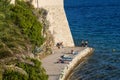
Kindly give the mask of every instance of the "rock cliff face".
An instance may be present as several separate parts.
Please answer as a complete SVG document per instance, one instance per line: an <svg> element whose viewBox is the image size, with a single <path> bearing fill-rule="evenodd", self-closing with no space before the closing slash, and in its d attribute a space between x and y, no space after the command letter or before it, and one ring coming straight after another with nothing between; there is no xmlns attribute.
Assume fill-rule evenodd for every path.
<svg viewBox="0 0 120 80"><path fill-rule="evenodd" d="M65 1L61 0L33 0L32 5L33 3L34 7L39 8L43 8L47 10L48 12L47 18L50 23L49 31L50 29L52 36L53 34L55 44L59 42L63 42L63 44L66 48L67 46L69 47L73 47L74 45L73 39L71 33L67 20L64 9L64 4L63 2Z"/></svg>
<svg viewBox="0 0 120 80"><path fill-rule="evenodd" d="M64 0L29 0L30 1L31 1L34 7L37 8L43 8L47 10L48 12L47 19L50 23L49 29L54 38L55 45L59 42L63 42L64 47L74 47L74 44L72 36L68 23L65 13L64 8ZM13 4L15 0L11 0L11 1ZM27 0L25 0L27 1L29 1Z"/></svg>

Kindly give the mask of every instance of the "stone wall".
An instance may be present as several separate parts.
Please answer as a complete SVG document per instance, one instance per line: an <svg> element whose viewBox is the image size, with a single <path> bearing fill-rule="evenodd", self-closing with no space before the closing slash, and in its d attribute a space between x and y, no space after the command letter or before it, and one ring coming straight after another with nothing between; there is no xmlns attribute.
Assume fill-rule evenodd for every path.
<svg viewBox="0 0 120 80"><path fill-rule="evenodd" d="M70 29L68 23L65 13L64 9L64 5L63 0L33 0L32 5L33 3L34 7L39 8L43 8L47 10L48 12L47 18L50 23L49 29L54 38L54 40L55 44L59 42L63 42L64 47L74 47L74 44Z"/></svg>

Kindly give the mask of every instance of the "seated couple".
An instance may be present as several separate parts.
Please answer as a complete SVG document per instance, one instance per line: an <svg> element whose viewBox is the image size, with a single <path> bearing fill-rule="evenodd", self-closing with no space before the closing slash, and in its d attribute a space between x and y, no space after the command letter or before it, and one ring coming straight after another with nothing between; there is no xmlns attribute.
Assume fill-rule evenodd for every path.
<svg viewBox="0 0 120 80"><path fill-rule="evenodd" d="M60 42L56 44L56 47L58 47L58 49L63 48L63 42Z"/></svg>

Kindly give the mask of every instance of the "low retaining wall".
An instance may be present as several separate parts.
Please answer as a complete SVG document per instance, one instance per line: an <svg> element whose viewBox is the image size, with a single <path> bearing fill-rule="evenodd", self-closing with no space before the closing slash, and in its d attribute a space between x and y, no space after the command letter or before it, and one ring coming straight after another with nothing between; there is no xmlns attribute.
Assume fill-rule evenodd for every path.
<svg viewBox="0 0 120 80"><path fill-rule="evenodd" d="M75 58L67 65L61 73L59 77L59 80L67 80L67 79L69 76L71 72L78 64L78 62L79 64L81 60L92 53L93 53L94 49L93 51L93 48L87 48L77 54Z"/></svg>

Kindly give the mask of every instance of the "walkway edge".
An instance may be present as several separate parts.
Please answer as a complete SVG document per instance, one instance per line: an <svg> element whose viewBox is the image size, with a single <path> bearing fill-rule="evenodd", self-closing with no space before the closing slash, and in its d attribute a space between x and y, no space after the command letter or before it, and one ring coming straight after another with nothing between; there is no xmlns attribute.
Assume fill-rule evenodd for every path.
<svg viewBox="0 0 120 80"><path fill-rule="evenodd" d="M87 56L92 54L94 50L95 49L91 48L87 47L87 48L79 52L78 56L77 54L76 57L63 69L59 77L59 80L67 80L67 79L74 68Z"/></svg>

